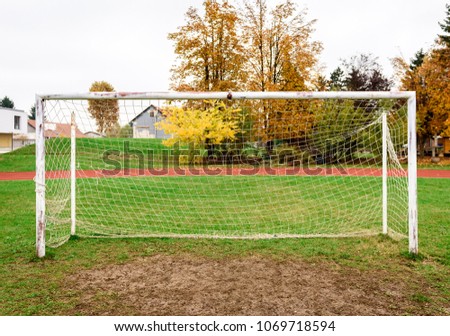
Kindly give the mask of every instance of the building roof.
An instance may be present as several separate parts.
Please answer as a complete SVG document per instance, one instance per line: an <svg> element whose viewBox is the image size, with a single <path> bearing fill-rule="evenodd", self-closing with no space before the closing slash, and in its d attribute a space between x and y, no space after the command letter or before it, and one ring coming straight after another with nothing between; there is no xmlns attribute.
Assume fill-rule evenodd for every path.
<svg viewBox="0 0 450 336"><path fill-rule="evenodd" d="M145 113L149 112L149 110L153 109L158 111L159 114L162 114L162 110L158 108L152 104L136 116L130 121L130 123L134 121L139 118L139 117Z"/></svg>
<svg viewBox="0 0 450 336"><path fill-rule="evenodd" d="M25 112L24 110L14 109L16 108L11 108L0 106L0 109L11 111L16 112L26 113Z"/></svg>
<svg viewBox="0 0 450 336"><path fill-rule="evenodd" d="M71 136L71 125L69 124L46 122L45 125L44 136L47 138L57 138L55 137L70 138ZM84 138L85 136L77 127L76 130L76 138ZM28 125L29 125L35 129L36 129L36 124L35 120L28 120Z"/></svg>

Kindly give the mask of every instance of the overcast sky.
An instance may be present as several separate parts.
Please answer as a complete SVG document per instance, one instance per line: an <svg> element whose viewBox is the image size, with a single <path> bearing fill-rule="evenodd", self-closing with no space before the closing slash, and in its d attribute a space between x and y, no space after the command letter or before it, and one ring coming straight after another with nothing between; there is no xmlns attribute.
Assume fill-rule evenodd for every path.
<svg viewBox="0 0 450 336"><path fill-rule="evenodd" d="M15 102L16 108L28 111L33 104L35 93L60 93L87 92L92 81L103 80L110 82L119 91L167 91L169 87L170 68L175 59L172 42L167 40L167 34L174 31L184 23L184 14L189 6L201 7L202 0L0 0L0 97L7 95ZM308 19L317 19L313 38L323 42L324 49L320 59L326 70L327 75L339 64L341 59L360 53L371 53L378 57L387 74L393 73L388 59L401 54L409 60L419 48L430 48L440 30L438 23L444 21L446 0L295 0L301 8L308 7ZM283 0L268 0L269 4L278 3Z"/></svg>

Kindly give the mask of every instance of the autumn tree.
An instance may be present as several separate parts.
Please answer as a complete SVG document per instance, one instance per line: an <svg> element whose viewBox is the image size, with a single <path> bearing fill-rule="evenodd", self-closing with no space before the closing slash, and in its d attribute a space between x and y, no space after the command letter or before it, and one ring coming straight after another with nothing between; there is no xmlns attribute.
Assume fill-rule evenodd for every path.
<svg viewBox="0 0 450 336"><path fill-rule="evenodd" d="M242 88L242 84L245 79L243 47L239 32L240 20L235 8L226 0L205 0L203 4L204 13L200 14L196 8L190 7L186 14L186 24L178 28L177 32L169 34L169 39L173 41L177 58L177 63L172 69L172 88L179 91L193 90L198 91L219 91L234 90Z"/></svg>
<svg viewBox="0 0 450 336"><path fill-rule="evenodd" d="M322 49L321 43L312 40L315 20L306 20L307 10L298 10L295 2L291 0L283 1L272 10L268 9L266 0L259 0L253 1L245 0L244 5L243 23L244 39L246 43L245 54L248 70L248 80L246 88L253 91L288 91L293 90L302 91L308 88L314 77L314 69L318 62L318 57Z"/></svg>
<svg viewBox="0 0 450 336"><path fill-rule="evenodd" d="M157 129L163 130L167 134L172 134L171 138L163 140L164 146L172 146L176 144L185 145L189 145L188 164L194 163L194 156L196 151L207 148L208 145L219 145L226 141L233 141L236 137L236 135L239 130L239 123L237 117L238 110L226 106L224 102L207 102L205 108L168 107L164 112L165 118L156 124Z"/></svg>
<svg viewBox="0 0 450 336"><path fill-rule="evenodd" d="M318 63L318 57L322 49L321 43L313 40L312 36L315 20L307 20L307 10L299 10L293 0L282 1L271 10L268 8L266 0L246 1L244 3L243 20L243 37L246 44L245 55L248 78L245 89L252 91L304 91L310 89L320 89L323 85L323 78L316 75L315 69ZM305 134L312 124L308 122L311 116L304 107L305 102L299 101L264 101L252 107L259 112L252 115L256 117L253 124L255 132L260 141L266 142L269 153L273 149L274 141L282 139L291 143Z"/></svg>
<svg viewBox="0 0 450 336"><path fill-rule="evenodd" d="M450 106L450 88L447 77L447 82L442 76L445 71L436 54L433 50L424 60L422 65L412 70L407 70L402 81L402 88L406 90L416 91L417 105L417 131L419 150L422 156L424 155L425 144L430 137L436 137L445 132L447 128L446 123ZM446 75L450 76L448 69Z"/></svg>
<svg viewBox="0 0 450 336"><path fill-rule="evenodd" d="M8 98L10 97L5 96L0 102L0 107L10 108L14 108L14 102L10 99Z"/></svg>
<svg viewBox="0 0 450 336"><path fill-rule="evenodd" d="M178 29L175 33L169 34L169 39L174 41L176 54L178 58L177 63L172 71L172 88L177 90L218 91L243 89L250 91L303 91L309 89L321 89L324 85L323 77L317 76L318 57L322 49L321 43L312 39L315 20L306 20L306 10L298 10L294 0L282 1L272 9L267 8L266 0L246 1L240 14L227 0L218 1L205 0L203 4L204 14L200 14L196 8L190 8L186 14L186 24ZM251 103L249 115L255 118L252 122L255 137L262 141L272 141L287 134L291 137L301 137L311 125L308 121L310 116L302 106L305 102L298 101L292 102L267 101L258 103ZM293 122L288 125L285 118L291 118Z"/></svg>
<svg viewBox="0 0 450 336"><path fill-rule="evenodd" d="M443 135L450 137L450 4L446 4L446 17L443 23L438 23L443 31L439 36L439 43L441 47L438 52L439 63L440 63L442 72L440 74L440 82L439 86L442 91L442 95L444 96L440 102L440 107L447 111L447 119L444 125Z"/></svg>
<svg viewBox="0 0 450 336"><path fill-rule="evenodd" d="M417 52L409 65L406 61L399 57L395 58L393 62L401 81L401 89L405 90L416 91L417 107L417 134L419 151L422 157L425 151L425 144L431 137L435 138L440 135L450 135L450 54L449 34L450 28L450 12L449 5L447 5L447 19L440 25L443 30L442 35L439 35L435 46L429 52L425 53L422 51ZM435 155L435 151L433 147L433 156Z"/></svg>
<svg viewBox="0 0 450 336"><path fill-rule="evenodd" d="M117 100L99 99L101 100L88 100L88 110L92 118L96 120L98 132L102 133L106 133L112 130L117 127L119 118L119 106ZM89 90L91 92L114 92L114 87L110 83L103 81L95 81L91 86Z"/></svg>

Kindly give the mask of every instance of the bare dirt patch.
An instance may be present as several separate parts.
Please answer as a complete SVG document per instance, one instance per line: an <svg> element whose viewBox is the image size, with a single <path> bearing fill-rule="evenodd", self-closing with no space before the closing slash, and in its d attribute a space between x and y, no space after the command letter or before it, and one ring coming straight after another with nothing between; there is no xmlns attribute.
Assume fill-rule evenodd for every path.
<svg viewBox="0 0 450 336"><path fill-rule="evenodd" d="M215 259L191 255L156 255L149 257L141 258L125 264L84 271L65 279L65 288L79 293L79 302L74 311L68 314L99 315L377 315L434 314L424 305L416 302L412 299L414 291L410 287L411 279L382 270L363 271L329 262L312 263L294 259L279 260L261 256L255 256Z"/></svg>

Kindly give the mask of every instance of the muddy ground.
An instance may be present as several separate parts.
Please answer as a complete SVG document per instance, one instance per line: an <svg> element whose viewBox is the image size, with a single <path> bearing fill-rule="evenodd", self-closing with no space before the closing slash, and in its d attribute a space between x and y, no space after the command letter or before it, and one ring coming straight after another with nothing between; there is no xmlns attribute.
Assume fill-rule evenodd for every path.
<svg viewBox="0 0 450 336"><path fill-rule="evenodd" d="M445 314L445 310L440 312L427 305L426 300L417 300L417 292L423 293L428 291L426 282L421 279L416 279L413 274L394 274L382 269L374 270L360 270L346 266L341 266L331 261L316 263L292 259L279 260L261 256L237 257L218 259L188 255L156 255L151 257L141 258L124 264L84 271L65 279L65 287L79 293L79 302L73 314L92 315L428 315Z"/></svg>

